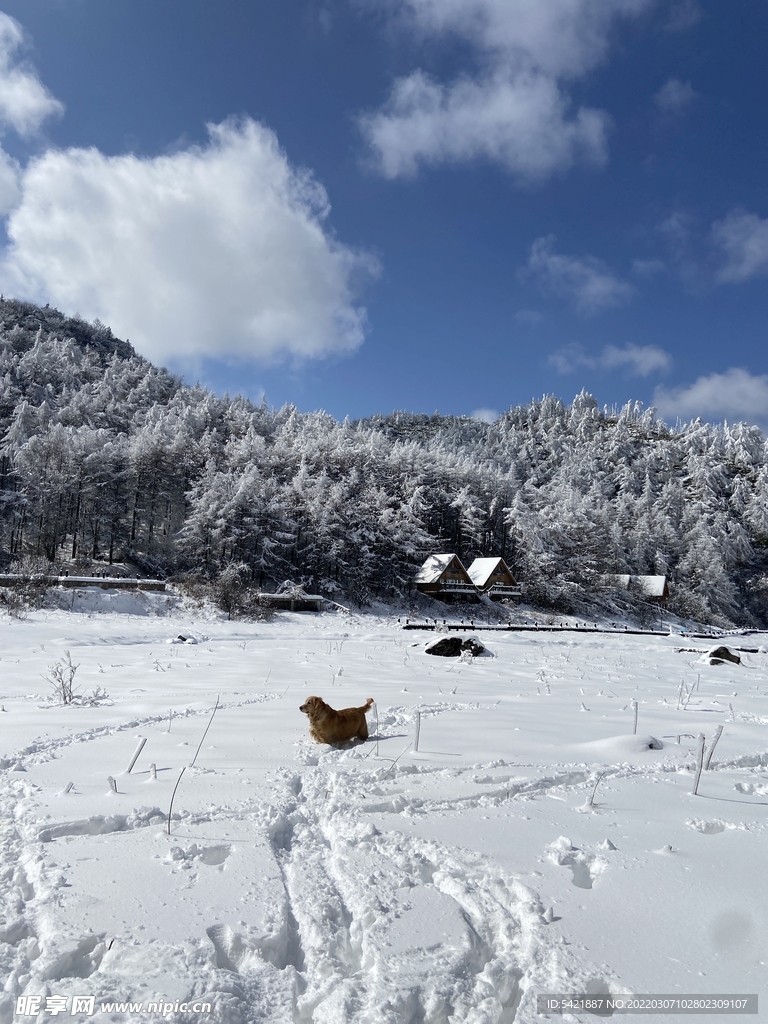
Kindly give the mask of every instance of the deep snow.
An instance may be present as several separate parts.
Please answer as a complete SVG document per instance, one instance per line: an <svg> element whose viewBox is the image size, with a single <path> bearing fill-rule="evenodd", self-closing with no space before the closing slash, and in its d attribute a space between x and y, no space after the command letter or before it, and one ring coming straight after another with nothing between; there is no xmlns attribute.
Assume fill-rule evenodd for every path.
<svg viewBox="0 0 768 1024"><path fill-rule="evenodd" d="M764 830L768 819L768 653L742 653L742 665L699 663L710 643L674 636L556 633L479 633L489 654L469 660L433 658L423 650L433 633L404 632L393 617L285 614L257 625L194 618L153 595L142 598L144 611L164 609L165 616L38 610L23 621L0 619L0 771L2 914L0 921L0 1024L36 1018L12 1015L19 995L43 996L38 1020L52 1020L44 997L68 997L64 1020L163 1020L162 1014L100 1010L107 1001L211 1001L211 1014L168 1010L165 1020L339 1024L506 1024L537 1021L536 994L551 992L765 993L768 972ZM340 708L375 698L368 743L340 751L311 742L299 704L313 692ZM94 703L57 707L45 677L68 651L78 667L74 688ZM725 730L696 796L691 794L697 734L711 740L718 724ZM70 1014L72 995L96 995L94 1014ZM731 647L762 648L768 636L728 637ZM147 741L130 775L125 771L141 737ZM166 821L171 795L185 766L174 800L170 837ZM638 734L632 736L633 700L639 703ZM680 682L694 687L683 710ZM91 594L89 608L105 607L106 597ZM420 712L419 750L414 750L416 710ZM592 1020L585 1013L555 1020Z"/></svg>

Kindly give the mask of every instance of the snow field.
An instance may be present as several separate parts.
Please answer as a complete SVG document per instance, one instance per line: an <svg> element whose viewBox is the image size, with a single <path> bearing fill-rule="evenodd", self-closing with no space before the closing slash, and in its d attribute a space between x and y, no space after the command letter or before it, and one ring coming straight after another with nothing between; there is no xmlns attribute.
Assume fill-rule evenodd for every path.
<svg viewBox="0 0 768 1024"><path fill-rule="evenodd" d="M764 992L767 967L763 854L768 805L766 655L744 653L742 665L701 666L690 639L614 635L480 634L491 652L470 662L427 656L424 637L379 617L286 615L261 625L56 611L0 622L0 804L2 808L0 954L0 1024L12 1021L16 996L96 994L97 1012L86 1020L130 1019L97 1009L100 1001L210 999L214 1012L204 1018L172 1013L166 1020L340 1024L506 1024L537 1021L536 994L543 992ZM298 705L313 692L338 708L376 699L368 743L338 751L312 742ZM109 694L93 706L54 707L43 675L69 650L78 669L74 689ZM725 730L696 798L691 793L696 736L703 730L710 742L719 723ZM140 738L148 740L130 775L125 772ZM680 681L693 688L685 707L679 706ZM633 699L639 703L638 735L632 735ZM764 636L731 641L758 649ZM416 710L421 714L418 750L413 750ZM170 825L166 812L182 768ZM171 643L180 633L197 643Z"/></svg>

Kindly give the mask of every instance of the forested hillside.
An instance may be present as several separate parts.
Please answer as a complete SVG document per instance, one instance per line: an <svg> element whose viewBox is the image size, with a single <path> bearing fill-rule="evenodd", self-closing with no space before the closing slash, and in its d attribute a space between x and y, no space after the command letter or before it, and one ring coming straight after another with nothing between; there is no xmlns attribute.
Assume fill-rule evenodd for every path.
<svg viewBox="0 0 768 1024"><path fill-rule="evenodd" d="M342 424L322 412L300 413L292 406L277 410L190 386L144 360L105 327L14 300L0 300L0 557L5 568L33 556L53 562L111 562L127 558L162 574L198 572L212 578L228 567L266 587L291 579L316 592L347 594L360 600L408 595L415 569L432 550L455 550L465 562L478 555L502 554L533 598L556 605L603 573L668 574L680 612L742 623L765 621L768 607L768 452L760 430L742 425L714 427L697 422L674 431L634 404L610 415L583 393L569 407L552 397L511 409L491 425L467 418L395 414Z"/></svg>

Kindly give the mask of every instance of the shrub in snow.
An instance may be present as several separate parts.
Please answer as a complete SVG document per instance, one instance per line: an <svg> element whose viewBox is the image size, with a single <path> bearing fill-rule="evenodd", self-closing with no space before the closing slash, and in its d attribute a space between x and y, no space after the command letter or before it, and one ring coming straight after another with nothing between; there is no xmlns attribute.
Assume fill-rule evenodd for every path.
<svg viewBox="0 0 768 1024"><path fill-rule="evenodd" d="M60 704L69 705L75 700L74 681L75 675L79 666L72 663L70 652L66 650L65 657L50 668L46 677L54 692L54 696Z"/></svg>

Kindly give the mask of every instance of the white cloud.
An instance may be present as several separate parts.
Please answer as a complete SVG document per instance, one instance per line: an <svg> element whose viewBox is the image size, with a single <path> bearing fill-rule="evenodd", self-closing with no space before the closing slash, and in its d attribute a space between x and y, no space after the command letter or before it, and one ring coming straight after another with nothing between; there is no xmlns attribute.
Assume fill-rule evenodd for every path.
<svg viewBox="0 0 768 1024"><path fill-rule="evenodd" d="M480 80L463 79L445 88L419 71L396 82L389 101L382 111L363 117L361 126L382 173L389 178L415 175L420 164L432 165L445 162L459 162L485 156L524 178L535 179L569 167L579 156L597 165L606 161L606 117L601 111L582 109L573 117L568 117L567 104L555 81L536 71L510 76L502 73Z"/></svg>
<svg viewBox="0 0 768 1024"><path fill-rule="evenodd" d="M579 258L558 254L553 251L555 236L549 235L538 239L533 243L527 269L534 275L543 290L573 301L578 311L589 315L605 308L620 305L629 300L634 292L632 285L616 277L602 261L590 256Z"/></svg>
<svg viewBox="0 0 768 1024"><path fill-rule="evenodd" d="M627 344L621 348L611 345L606 346L601 354L600 361L603 368L608 369L625 368L635 375L646 376L654 372L663 372L669 369L671 362L671 358L667 352L655 346L637 346L633 344Z"/></svg>
<svg viewBox="0 0 768 1024"><path fill-rule="evenodd" d="M30 135L37 131L46 118L63 113L63 105L49 93L39 80L33 68L24 62L18 62L16 55L24 41L23 31L19 23L0 11L0 123L9 126L22 135Z"/></svg>
<svg viewBox="0 0 768 1024"><path fill-rule="evenodd" d="M719 221L714 223L712 229L712 238L715 245L725 255L725 262L717 274L717 279L724 283L738 283L756 275L768 273L768 218L762 220L758 215L735 210Z"/></svg>
<svg viewBox="0 0 768 1024"><path fill-rule="evenodd" d="M578 76L596 64L605 54L608 48L610 31L617 15L637 15L649 6L652 0L385 0L385 6L409 16L415 26L427 35L453 34L472 41L481 50L509 61L516 58L523 64L534 64L550 75Z"/></svg>
<svg viewBox="0 0 768 1024"><path fill-rule="evenodd" d="M471 414L471 418L489 424L493 423L498 419L500 414L497 410L489 408L481 408L474 410Z"/></svg>
<svg viewBox="0 0 768 1024"><path fill-rule="evenodd" d="M626 369L631 375L644 377L656 372L665 372L671 367L671 358L667 352L655 346L637 346L631 343L621 347L611 345L605 346L597 356L588 355L580 345L569 345L553 353L549 358L549 362L561 373L571 373L581 367L600 370Z"/></svg>
<svg viewBox="0 0 768 1024"><path fill-rule="evenodd" d="M479 57L471 75L446 84L435 81L419 70L396 81L385 107L361 117L360 124L380 172L389 177L415 174L420 165L463 161L480 157L493 160L524 179L542 178L567 168L580 158L596 164L606 161L607 114L587 107L571 112L565 83L584 74L604 57L612 26L618 16L637 14L653 0L400 0L379 0L425 36L457 36L473 45Z"/></svg>
<svg viewBox="0 0 768 1024"><path fill-rule="evenodd" d="M653 97L656 104L661 111L668 114L680 114L698 95L689 82L683 82L675 78L670 78Z"/></svg>
<svg viewBox="0 0 768 1024"><path fill-rule="evenodd" d="M743 368L731 368L722 373L716 373L700 377L690 386L670 389L658 386L654 392L653 403L661 415L668 419L679 417L684 420L700 417L707 420L721 420L757 422L768 423L768 375L753 375Z"/></svg>
<svg viewBox="0 0 768 1024"><path fill-rule="evenodd" d="M354 304L355 279L376 271L375 260L338 243L327 226L328 197L309 171L293 168L270 130L251 120L209 126L210 143L160 157L106 156L94 149L50 150L30 163L21 179L21 201L8 220L9 245L0 270L0 284L6 292L55 303L68 311L103 320L150 359L191 361L207 358L270 360L283 356L312 357L355 349L363 340L366 312Z"/></svg>

